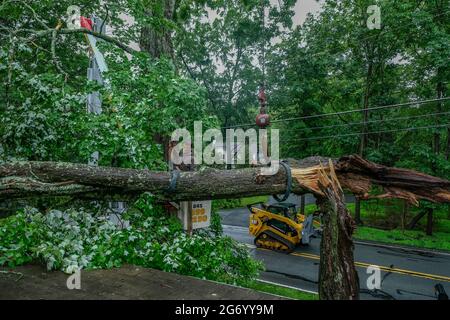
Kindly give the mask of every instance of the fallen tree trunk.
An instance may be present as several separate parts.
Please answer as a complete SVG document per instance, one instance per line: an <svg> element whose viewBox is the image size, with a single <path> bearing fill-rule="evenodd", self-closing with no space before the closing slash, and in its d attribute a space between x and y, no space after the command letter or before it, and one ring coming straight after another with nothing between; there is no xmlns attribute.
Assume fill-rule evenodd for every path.
<svg viewBox="0 0 450 320"><path fill-rule="evenodd" d="M382 198L401 198L416 205L422 199L437 202L450 202L450 182L411 170L385 167L365 160L357 156L350 156L335 160L318 157L290 161L293 180L292 191L297 194L312 193L316 196L320 208L323 214L323 235L321 243L321 253L319 283L320 299L359 299L359 283L353 259L353 246L352 237L354 222L345 206L342 188L346 189L361 198L377 197ZM43 162L14 162L0 164L0 199L20 198L38 196L71 196L96 199L111 197L115 199L125 199L136 196L144 192L150 192L162 199L185 200L226 198L285 193L287 177L285 169L280 169L275 175L269 176L263 175L260 168L229 170L202 169L195 172L181 172L176 182L168 172L89 166L82 164ZM374 186L382 191L376 195L368 195Z"/></svg>
<svg viewBox="0 0 450 320"><path fill-rule="evenodd" d="M261 175L261 167L230 170L220 170L205 168L195 172L181 172L173 190L169 192L171 177L169 172L91 166L82 164L47 162L12 162L0 164L0 199L22 198L37 196L65 196L70 195L82 198L100 199L98 198L126 199L148 191L162 199L179 200L196 200L252 196L284 193L286 188L286 173L282 166L274 176ZM356 156L348 156L332 162L335 167L336 175L343 189L365 199L370 197L387 198L400 198L417 205L421 199L437 202L450 202L450 181L427 175L411 170L387 167L373 163ZM329 171L328 158L312 157L301 160L290 160L293 179L292 192L297 194L312 193L323 196L318 183L319 172L322 162L325 173ZM377 195L368 195L373 187L381 187L382 192Z"/></svg>

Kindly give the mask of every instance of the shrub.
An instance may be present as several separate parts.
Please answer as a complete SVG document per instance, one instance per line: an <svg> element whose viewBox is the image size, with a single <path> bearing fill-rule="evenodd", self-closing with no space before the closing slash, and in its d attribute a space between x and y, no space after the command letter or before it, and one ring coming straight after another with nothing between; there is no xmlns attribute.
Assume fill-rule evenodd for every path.
<svg viewBox="0 0 450 320"><path fill-rule="evenodd" d="M84 209L69 209L64 211L52 210L45 215L33 208L27 208L0 222L0 265L16 266L34 261L38 261L45 264L48 270L56 269L71 273L78 269L107 268L118 267L126 263L235 284L244 284L255 279L262 268L261 264L251 258L247 248L228 237L218 236L216 232L200 230L191 236L186 235L177 219L163 214L148 201L138 201L137 205L123 217L131 222L127 228L121 228L114 224L104 215L95 215Z"/></svg>

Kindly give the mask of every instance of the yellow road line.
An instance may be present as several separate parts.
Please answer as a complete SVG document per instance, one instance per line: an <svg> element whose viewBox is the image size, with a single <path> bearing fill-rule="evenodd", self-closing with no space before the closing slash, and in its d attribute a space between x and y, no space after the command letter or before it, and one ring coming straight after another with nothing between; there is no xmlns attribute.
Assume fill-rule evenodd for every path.
<svg viewBox="0 0 450 320"><path fill-rule="evenodd" d="M377 266L382 270L388 272L407 275L434 280L450 282L450 277L430 274L414 271L402 269L376 265L377 264L372 264L360 262L355 262L355 266L367 268L370 265ZM291 255L317 260L320 260L320 256L314 254L293 252Z"/></svg>

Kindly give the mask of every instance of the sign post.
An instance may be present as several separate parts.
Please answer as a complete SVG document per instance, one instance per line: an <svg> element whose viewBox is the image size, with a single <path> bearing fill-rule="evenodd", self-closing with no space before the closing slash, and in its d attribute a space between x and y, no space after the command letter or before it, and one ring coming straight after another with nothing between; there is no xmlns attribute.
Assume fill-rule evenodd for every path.
<svg viewBox="0 0 450 320"><path fill-rule="evenodd" d="M183 228L190 234L192 233L192 230L209 227L211 223L211 200L206 200L204 201L182 201L180 204L180 208L179 217L183 224Z"/></svg>

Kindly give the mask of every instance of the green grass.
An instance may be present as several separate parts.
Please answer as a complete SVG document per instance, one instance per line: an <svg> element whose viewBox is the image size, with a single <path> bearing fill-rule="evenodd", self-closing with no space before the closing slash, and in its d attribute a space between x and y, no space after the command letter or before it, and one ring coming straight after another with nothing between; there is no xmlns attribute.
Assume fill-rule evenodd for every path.
<svg viewBox="0 0 450 320"><path fill-rule="evenodd" d="M445 250L450 251L450 233L442 232L433 232L433 236L427 236L424 231L414 230L401 230L397 229L389 230L382 230L374 228L361 226L362 227L358 227L354 235L354 239L375 241L393 244L412 246L422 248Z"/></svg>
<svg viewBox="0 0 450 320"><path fill-rule="evenodd" d="M318 300L318 295L298 290L272 284L261 282L256 280L246 287L258 291L281 296L293 299L300 300Z"/></svg>
<svg viewBox="0 0 450 320"><path fill-rule="evenodd" d="M214 200L213 203L214 208L221 209L229 209L241 207L245 207L246 205L258 202L268 202L269 198L269 196L256 196L254 197L250 197L238 199L228 199Z"/></svg>
<svg viewBox="0 0 450 320"><path fill-rule="evenodd" d="M434 210L434 217L433 236L427 236L424 231L425 229L426 218L422 218L415 230L402 230L399 223L401 208L397 201L390 201L387 205L381 201L375 201L371 202L362 202L361 209L361 218L366 225L357 227L354 238L360 240L364 240L422 248L443 250L450 251L450 221L448 218L448 209L444 207ZM305 206L305 212L308 214L313 212L317 209L315 204ZM393 225L398 227L386 230L379 228L373 227L373 225L380 226ZM407 221L414 215L419 212L420 208L410 208L410 215ZM346 206L354 216L354 203L350 203Z"/></svg>
<svg viewBox="0 0 450 320"><path fill-rule="evenodd" d="M240 199L241 205L244 206L258 202L268 202L269 198L269 196L254 196L256 197L252 197L244 198Z"/></svg>

